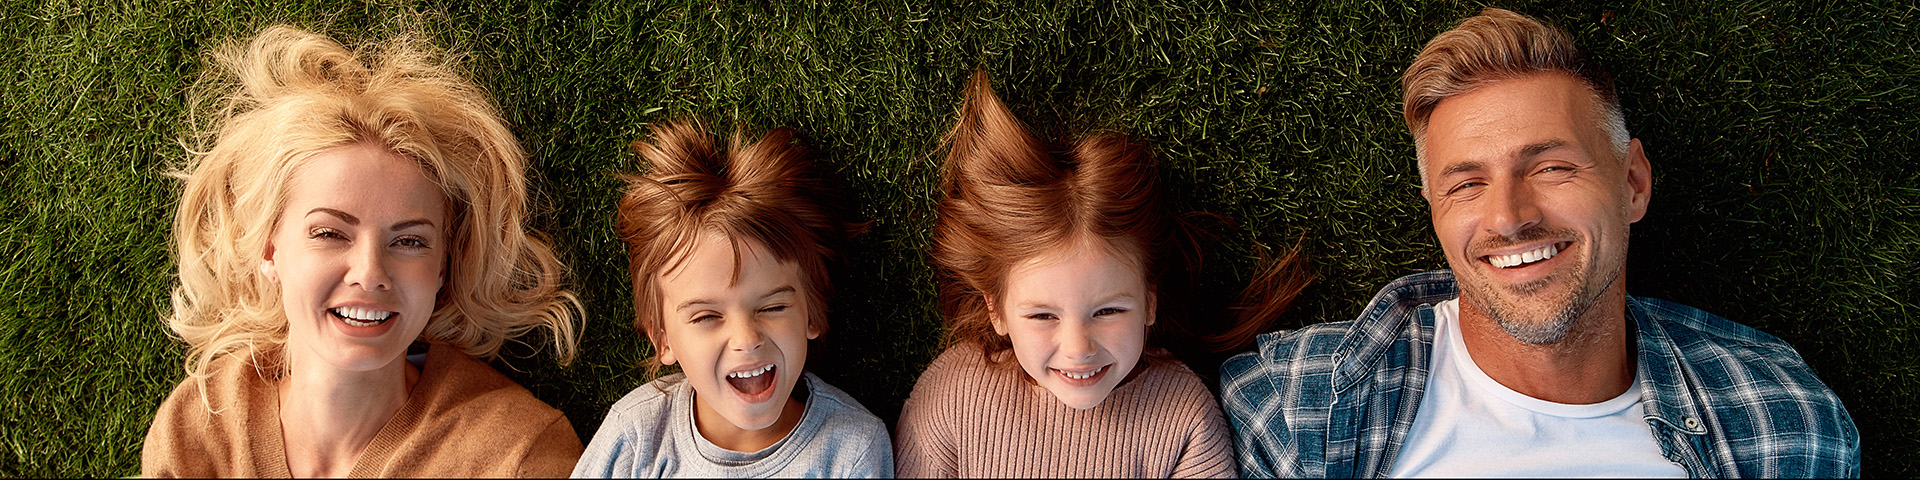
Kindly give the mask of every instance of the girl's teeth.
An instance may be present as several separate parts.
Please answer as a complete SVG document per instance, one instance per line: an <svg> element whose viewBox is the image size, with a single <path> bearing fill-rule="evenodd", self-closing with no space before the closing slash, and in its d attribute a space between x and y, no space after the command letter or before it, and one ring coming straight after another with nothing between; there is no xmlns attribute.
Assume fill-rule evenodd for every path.
<svg viewBox="0 0 1920 480"><path fill-rule="evenodd" d="M758 376L766 373L774 368L774 365L770 365L754 370L742 372L736 372L728 374L727 377L732 378L749 378Z"/></svg>
<svg viewBox="0 0 1920 480"><path fill-rule="evenodd" d="M1084 374L1076 374L1061 370L1060 372L1065 376L1071 379L1080 380L1091 378L1103 371L1106 367L1104 366L1100 368Z"/></svg>

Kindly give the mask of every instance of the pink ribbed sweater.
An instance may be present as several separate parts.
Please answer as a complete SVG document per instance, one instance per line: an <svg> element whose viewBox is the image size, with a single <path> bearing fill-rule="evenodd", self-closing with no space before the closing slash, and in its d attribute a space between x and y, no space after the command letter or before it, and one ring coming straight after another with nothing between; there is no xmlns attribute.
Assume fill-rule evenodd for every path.
<svg viewBox="0 0 1920 480"><path fill-rule="evenodd" d="M977 345L959 345L943 353L921 376L904 408L894 436L896 474L901 477L990 477L1013 478L1058 477L1158 478L1231 477L1237 474L1230 430L1214 397L1187 367L1161 352L1147 356L1144 370L1115 389L1098 407L1077 411L1059 402L1048 390L1027 381L1011 357L1003 364L988 364Z"/></svg>

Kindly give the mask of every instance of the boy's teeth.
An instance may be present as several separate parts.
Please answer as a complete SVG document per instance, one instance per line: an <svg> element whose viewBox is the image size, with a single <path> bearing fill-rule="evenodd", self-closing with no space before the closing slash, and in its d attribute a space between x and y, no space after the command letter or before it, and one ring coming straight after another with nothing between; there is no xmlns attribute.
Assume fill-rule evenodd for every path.
<svg viewBox="0 0 1920 480"><path fill-rule="evenodd" d="M1493 255L1488 257L1488 261L1493 265L1499 268L1509 268L1518 265L1532 263L1551 258L1559 252L1558 244L1550 244L1530 251L1507 255Z"/></svg>
<svg viewBox="0 0 1920 480"><path fill-rule="evenodd" d="M758 376L766 373L775 367L771 364L761 368L749 371L729 373L726 377L733 378L749 378Z"/></svg>

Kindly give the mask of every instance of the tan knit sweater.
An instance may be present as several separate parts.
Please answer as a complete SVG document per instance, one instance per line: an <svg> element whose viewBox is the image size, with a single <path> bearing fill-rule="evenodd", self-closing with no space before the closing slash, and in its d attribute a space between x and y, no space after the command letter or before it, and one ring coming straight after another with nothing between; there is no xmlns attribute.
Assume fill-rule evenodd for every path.
<svg viewBox="0 0 1920 480"><path fill-rule="evenodd" d="M977 345L959 345L945 352L923 373L903 409L895 437L895 470L899 477L1108 477L1112 478L1231 477L1237 474L1230 430L1214 397L1188 368L1160 351L1148 356L1142 372L1118 386L1098 407L1077 411L1059 402L1048 390L1027 381L1013 358L1002 364L988 364Z"/></svg>
<svg viewBox="0 0 1920 480"><path fill-rule="evenodd" d="M376 434L352 467L349 477L566 477L582 452L582 444L564 415L482 362L448 345L431 346L420 377L402 408ZM142 477L290 477L278 414L278 394L273 382L239 358L228 357L215 361L213 375L205 384L212 412L202 403L200 385L190 380L179 385L158 410L143 446Z"/></svg>

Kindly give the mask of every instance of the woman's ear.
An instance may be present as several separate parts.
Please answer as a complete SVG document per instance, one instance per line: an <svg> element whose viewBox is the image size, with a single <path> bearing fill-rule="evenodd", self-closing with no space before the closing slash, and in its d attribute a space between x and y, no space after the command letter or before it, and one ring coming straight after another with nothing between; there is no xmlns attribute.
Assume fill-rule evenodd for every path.
<svg viewBox="0 0 1920 480"><path fill-rule="evenodd" d="M998 309L997 304L992 297L983 293L982 299L987 309L989 318L994 329L995 333L1003 336L1008 335L1004 319Z"/></svg>
<svg viewBox="0 0 1920 480"><path fill-rule="evenodd" d="M274 284L279 284L280 280L277 274L277 267L274 260L275 249L270 239L264 249L262 262L258 266L261 275Z"/></svg>

